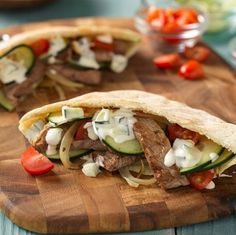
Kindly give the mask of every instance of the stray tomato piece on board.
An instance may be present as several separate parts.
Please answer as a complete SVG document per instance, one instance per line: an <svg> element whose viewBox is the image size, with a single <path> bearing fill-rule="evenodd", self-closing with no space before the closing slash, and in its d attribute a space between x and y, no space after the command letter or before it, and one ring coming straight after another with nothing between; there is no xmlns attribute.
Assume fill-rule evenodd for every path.
<svg viewBox="0 0 236 235"><path fill-rule="evenodd" d="M189 60L182 65L179 70L179 75L184 78L188 80L193 80L200 79L204 77L204 71L202 66L198 61L194 60Z"/></svg>
<svg viewBox="0 0 236 235"><path fill-rule="evenodd" d="M197 47L189 48L191 47L186 47L184 53L186 57L186 58L191 59L198 60L196 61L202 62L206 61L208 58L210 54L210 50L208 48L201 46L195 46Z"/></svg>
<svg viewBox="0 0 236 235"><path fill-rule="evenodd" d="M154 63L157 68L164 69L170 69L175 68L179 66L181 61L180 55L176 53L172 53L170 54L166 54L159 56L158 55L155 59L154 57Z"/></svg>

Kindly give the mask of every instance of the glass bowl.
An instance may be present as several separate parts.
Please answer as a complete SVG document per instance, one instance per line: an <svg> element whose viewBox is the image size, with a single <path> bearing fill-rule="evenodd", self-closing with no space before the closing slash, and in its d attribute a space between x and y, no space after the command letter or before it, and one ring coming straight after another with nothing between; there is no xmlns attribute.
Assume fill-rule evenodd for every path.
<svg viewBox="0 0 236 235"><path fill-rule="evenodd" d="M138 30L140 32L145 35L149 38L164 51L175 51L182 52L186 46L188 47L192 47L200 40L203 33L207 28L207 22L208 22L206 14L204 12L195 9L198 13L198 23L196 23L185 25L180 28L174 30L170 32L165 32L161 31L149 24L146 19L149 7L143 5L137 12L134 18L134 22L135 26Z"/></svg>

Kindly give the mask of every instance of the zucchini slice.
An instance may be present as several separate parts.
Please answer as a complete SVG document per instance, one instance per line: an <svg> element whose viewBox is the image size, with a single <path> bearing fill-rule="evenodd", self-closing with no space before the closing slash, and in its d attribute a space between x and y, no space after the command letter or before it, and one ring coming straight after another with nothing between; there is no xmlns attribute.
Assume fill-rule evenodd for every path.
<svg viewBox="0 0 236 235"><path fill-rule="evenodd" d="M35 63L35 56L33 51L31 47L27 45L21 44L23 45L19 45L13 48L2 56L1 58L6 57L14 61L18 61L18 62L22 61L24 66L27 68L27 73L29 73L33 67Z"/></svg>
<svg viewBox="0 0 236 235"><path fill-rule="evenodd" d="M63 124L77 120L91 119L91 117L85 117L83 116L82 118L81 113L82 112L78 110L75 110L73 111L77 113L73 113L73 116L73 117L75 117L74 115L81 114L76 118L72 118L71 120L72 114L72 113L69 114L70 118L68 118L64 116L63 116L61 112L51 113L49 114L48 119L49 123L52 127L56 127ZM79 113L77 112L79 111Z"/></svg>
<svg viewBox="0 0 236 235"><path fill-rule="evenodd" d="M72 158L81 157L87 155L93 151L94 150L86 149L83 149L79 150L71 150L69 153L69 157ZM45 154L49 159L59 160L60 158L59 153L53 155L49 155Z"/></svg>
<svg viewBox="0 0 236 235"><path fill-rule="evenodd" d="M206 138L204 138L198 145L200 149L200 145L203 147L201 151L203 153L201 161L196 165L192 167L180 169L180 174L184 175L187 174L195 172L202 171L202 169L212 163L212 159L210 157L210 153L214 153L213 152L219 155L222 153L223 149L223 147Z"/></svg>
<svg viewBox="0 0 236 235"><path fill-rule="evenodd" d="M4 92L1 90L0 91L0 105L4 108L9 111L12 111L15 107L15 106L10 99L8 99Z"/></svg>
<svg viewBox="0 0 236 235"><path fill-rule="evenodd" d="M234 157L234 153L230 151L229 151L226 149L224 149L224 150L217 160L209 164L203 168L202 167L202 171L209 170L217 167L218 166L219 166L225 163L230 160Z"/></svg>
<svg viewBox="0 0 236 235"><path fill-rule="evenodd" d="M65 117L63 118L67 120L82 119L84 118L84 112L82 108L77 108L73 107L63 106L62 109L62 116Z"/></svg>
<svg viewBox="0 0 236 235"><path fill-rule="evenodd" d="M120 153L128 155L139 155L143 154L143 151L137 139L129 140L122 143L116 143L112 137L108 136L107 135L103 142L114 151Z"/></svg>
<svg viewBox="0 0 236 235"><path fill-rule="evenodd" d="M79 65L78 62L71 59L67 61L68 65L76 69L85 70L89 70L90 68ZM106 61L102 62L98 62L99 66L99 69L108 70L110 69L111 62L109 61Z"/></svg>
<svg viewBox="0 0 236 235"><path fill-rule="evenodd" d="M67 122L69 122L64 118L65 117L61 115L61 112L57 112L59 113L53 113L49 114L48 119L49 123L54 127L58 126Z"/></svg>

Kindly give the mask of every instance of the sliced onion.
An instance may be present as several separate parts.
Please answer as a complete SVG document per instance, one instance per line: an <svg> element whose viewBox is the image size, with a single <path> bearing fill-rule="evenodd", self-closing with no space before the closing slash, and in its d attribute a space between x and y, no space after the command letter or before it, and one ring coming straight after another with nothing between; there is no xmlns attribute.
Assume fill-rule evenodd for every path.
<svg viewBox="0 0 236 235"><path fill-rule="evenodd" d="M147 162L145 160L145 163L142 159L141 161L143 162L144 168L142 172L142 175L151 176L153 175L153 173L150 168ZM135 163L130 166L129 165L129 170L135 172L135 173L139 173L140 171L140 166L139 162L137 162Z"/></svg>
<svg viewBox="0 0 236 235"><path fill-rule="evenodd" d="M44 80L40 83L40 87L47 88L54 88L58 94L60 100L64 100L66 98L65 94L64 89L53 80L49 79L45 80Z"/></svg>
<svg viewBox="0 0 236 235"><path fill-rule="evenodd" d="M65 93L63 89L60 85L56 84L55 83L55 87L54 85L56 91L57 91L59 98L59 100L65 100L66 98Z"/></svg>
<svg viewBox="0 0 236 235"><path fill-rule="evenodd" d="M63 76L59 74L54 70L51 69L47 71L46 74L49 78L62 85L66 87L79 88L83 87L84 85L80 83L77 82L73 82L69 80Z"/></svg>
<svg viewBox="0 0 236 235"><path fill-rule="evenodd" d="M236 165L236 154L233 158L224 164L221 165L215 169L217 175L220 176L222 175L222 173L232 166L235 165Z"/></svg>
<svg viewBox="0 0 236 235"><path fill-rule="evenodd" d="M119 172L123 179L124 178L130 186L134 187L138 187L140 185L150 185L156 182L156 179L153 177L149 179L143 179L137 178L132 175L129 170L129 167L124 167L120 169L119 168Z"/></svg>
<svg viewBox="0 0 236 235"><path fill-rule="evenodd" d="M141 161L140 171L138 173L137 178L141 178L139 177L143 174L145 167L143 162L141 158L140 163Z"/></svg>
<svg viewBox="0 0 236 235"><path fill-rule="evenodd" d="M61 160L63 164L66 168L75 169L79 169L79 165L77 164L75 164L70 161L69 154L70 148L73 141L74 136L78 128L79 123L77 122L70 126L70 127L66 132L63 137L61 141L61 143L59 151L60 160Z"/></svg>

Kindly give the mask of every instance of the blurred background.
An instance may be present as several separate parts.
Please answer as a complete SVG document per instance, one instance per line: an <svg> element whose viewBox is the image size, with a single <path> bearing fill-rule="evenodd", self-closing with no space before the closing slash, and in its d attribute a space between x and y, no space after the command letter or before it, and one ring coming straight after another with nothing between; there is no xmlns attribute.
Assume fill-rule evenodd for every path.
<svg viewBox="0 0 236 235"><path fill-rule="evenodd" d="M43 21L51 19L55 19L81 17L87 17L91 16L96 17L133 17L140 8L146 4L154 4L158 6L170 6L177 3L186 6L195 7L205 12L208 18L208 23L207 30L203 36L203 40L218 53L232 66L236 67L236 0L175 0L177 1L169 0L112 0L0 0L0 28L18 25L22 23L38 21Z"/></svg>

